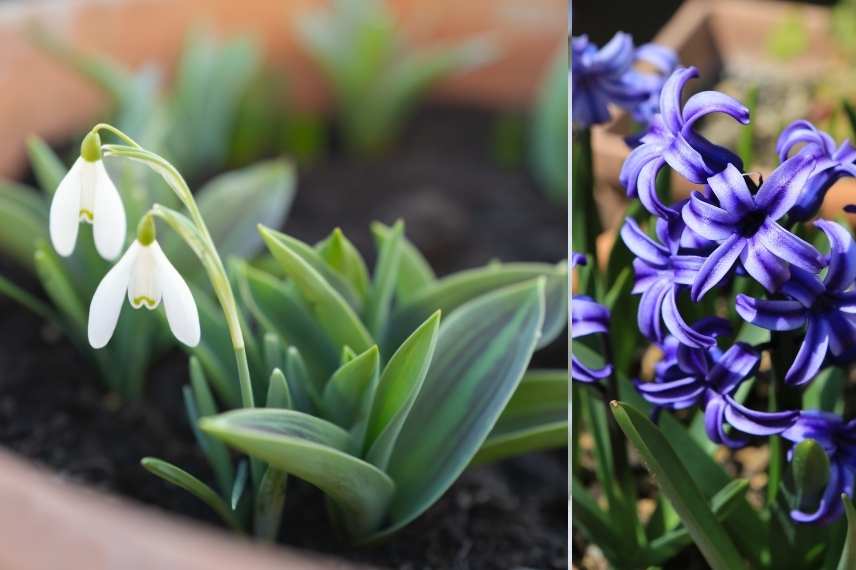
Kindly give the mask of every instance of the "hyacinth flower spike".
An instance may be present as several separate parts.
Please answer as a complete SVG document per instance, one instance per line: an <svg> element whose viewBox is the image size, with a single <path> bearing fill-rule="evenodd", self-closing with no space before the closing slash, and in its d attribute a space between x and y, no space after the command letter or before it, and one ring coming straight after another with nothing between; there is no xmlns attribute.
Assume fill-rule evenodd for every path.
<svg viewBox="0 0 856 570"><path fill-rule="evenodd" d="M743 176L734 165L728 165L724 171L708 179L710 191L708 197L695 191L682 210L683 218L690 230L719 244L703 264L692 287L691 298L695 302L724 279L739 260L747 273L770 292L775 292L790 276L789 264L809 272L819 272L822 267L821 256L813 246L783 228L778 222L796 202L814 166L814 158L798 155L781 164L758 188L748 176Z"/></svg>
<svg viewBox="0 0 856 570"><path fill-rule="evenodd" d="M840 494L845 494L852 498L856 479L856 420L845 422L838 416L830 413L814 410L802 412L793 426L784 432L782 436L796 444L806 439L812 439L819 443L829 459L829 476L823 493L815 510L808 513L798 508L790 511L791 519L801 523L828 523L837 519L844 513ZM794 448L789 449L789 460L792 460Z"/></svg>
<svg viewBox="0 0 856 570"><path fill-rule="evenodd" d="M804 145L798 150L798 154L814 157L817 163L806 188L789 212L790 219L801 221L807 220L816 215L829 188L841 177L856 177L856 150L847 139L837 148L834 140L829 134L818 129L808 121L798 119L782 131L777 142L776 151L783 162L796 145Z"/></svg>
<svg viewBox="0 0 856 570"><path fill-rule="evenodd" d="M657 367L656 382L637 382L636 388L648 402L656 406L680 410L699 404L705 411L705 428L709 438L716 443L738 448L746 443L745 434L764 436L777 434L789 428L796 419L798 412L761 412L749 409L735 400L732 396L741 383L753 374L759 361L759 356L750 346L743 343L736 343L723 353L715 346L708 349L696 349L678 344L674 357L666 366ZM707 318L696 324L698 331L715 336L728 330L727 324L717 318ZM727 424L743 433L727 432Z"/></svg>
<svg viewBox="0 0 856 570"><path fill-rule="evenodd" d="M634 219L628 218L619 233L629 250L637 257L633 263L636 281L632 293L642 294L637 317L639 329L652 342L663 342L666 336L662 323L666 324L666 329L682 343L695 348L705 348L716 342L713 336L700 333L685 322L678 309L677 296L682 289L688 290L704 261L699 255L679 255L680 238L670 233L682 233L679 228L670 232L669 223L663 219L657 220L656 233L661 243L658 243L643 232Z"/></svg>
<svg viewBox="0 0 856 570"><path fill-rule="evenodd" d="M633 71L632 67L636 58L636 51L630 34L619 32L605 45L599 49L584 35L572 39L571 81L572 85L572 118L574 125L579 128L586 128L594 124L607 123L610 119L609 105L614 104L629 109L645 101L649 97L650 84Z"/></svg>
<svg viewBox="0 0 856 570"><path fill-rule="evenodd" d="M608 333L610 313L608 309L587 296L574 296L571 300L571 337L575 339L593 334ZM598 369L586 365L572 353L571 358L571 376L573 380L585 383L593 383L608 377L612 372L612 366L608 363ZM571 266L585 265L587 261L584 255L577 253L571 253Z"/></svg>
<svg viewBox="0 0 856 570"><path fill-rule="evenodd" d="M106 170L102 158L100 136L93 130L84 139L81 146L81 154L60 183L52 199L49 215L49 233L54 249L62 256L69 256L73 251L76 243L80 222L92 224L96 249L101 256L109 261L115 259L121 251L126 237L126 218L121 198Z"/></svg>
<svg viewBox="0 0 856 570"><path fill-rule="evenodd" d="M656 178L660 170L667 164L692 183L701 184L709 177L719 172L729 164L733 164L742 169L742 162L734 153L709 141L694 131L694 124L703 117L718 112L726 114L743 124L749 124L749 111L745 106L731 97L716 91L704 91L691 96L681 109L681 94L687 81L699 75L695 67L677 69L665 82L660 93L660 113L652 119L647 132L640 139L641 144L632 151L621 167L620 180L630 198L637 197L648 211L657 216L671 218L679 216L679 211L662 203L656 193Z"/></svg>
<svg viewBox="0 0 856 570"><path fill-rule="evenodd" d="M678 57L673 49L652 42L638 47L635 54L636 61L649 67L652 71L643 70L635 71L638 75L636 82L640 85L645 85L645 89L648 93L646 100L632 107L630 111L634 119L643 125L647 125L660 109L660 96L661 90L666 80L676 68L678 64Z"/></svg>
<svg viewBox="0 0 856 570"><path fill-rule="evenodd" d="M136 239L118 262L104 277L94 293L90 307L88 329L89 342L93 348L103 348L114 334L125 296L135 310L143 307L152 311L163 301L169 327L178 340L192 348L199 343L201 334L197 308L189 287L175 268L166 257L156 240L154 220L151 215L146 215L140 223Z"/></svg>
<svg viewBox="0 0 856 570"><path fill-rule="evenodd" d="M856 245L848 230L836 223L818 219L814 224L825 233L831 245L827 272L822 282L816 275L793 268L791 279L782 288L782 292L788 295L790 299L774 300L757 299L741 294L736 297L736 310L743 319L759 327L778 331L793 330L806 326L805 336L795 359L785 376L785 382L796 385L805 384L814 378L829 354L837 360L846 361L856 356L856 291L852 288L856 277Z"/></svg>

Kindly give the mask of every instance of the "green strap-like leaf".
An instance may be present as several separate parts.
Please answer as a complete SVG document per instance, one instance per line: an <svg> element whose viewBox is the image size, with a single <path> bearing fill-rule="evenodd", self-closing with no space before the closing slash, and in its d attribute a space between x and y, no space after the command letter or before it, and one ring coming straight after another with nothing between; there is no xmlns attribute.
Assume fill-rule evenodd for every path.
<svg viewBox="0 0 856 570"><path fill-rule="evenodd" d="M474 463L485 463L518 454L556 447L568 446L568 391L569 381L568 370L530 370L524 376L520 384L485 442L473 460Z"/></svg>
<svg viewBox="0 0 856 570"><path fill-rule="evenodd" d="M428 262L418 250L406 237L402 237L402 241L396 285L396 299L399 304L406 303L422 290L431 285L437 280L433 270ZM377 249L381 250L386 242L392 238L393 234L392 228L376 221L370 227L375 238Z"/></svg>
<svg viewBox="0 0 856 570"><path fill-rule="evenodd" d="M185 393L185 399L191 425L200 447L211 465L224 496L228 494L234 483L235 475L230 455L228 450L223 443L210 437L199 430L197 426L199 418L216 415L218 410L212 394L210 390L200 363L197 358L191 356L190 365L191 393Z"/></svg>
<svg viewBox="0 0 856 570"><path fill-rule="evenodd" d="M27 187L9 183L0 182L0 251L9 256L24 267L33 268L33 256L37 243L48 240L48 206L42 196Z"/></svg>
<svg viewBox="0 0 856 570"><path fill-rule="evenodd" d="M33 135L27 138L27 151L34 174L39 186L45 195L49 197L53 195L68 170L63 162L53 151L40 137Z"/></svg>
<svg viewBox="0 0 856 570"><path fill-rule="evenodd" d="M445 319L439 330L435 354L422 388L405 422L392 454L387 471L399 487L390 508L391 522L379 537L402 527L420 514L442 495L470 462L488 435L519 384L534 351L544 320L544 277L486 294L461 307Z"/></svg>
<svg viewBox="0 0 856 570"><path fill-rule="evenodd" d="M347 532L358 539L372 532L380 525L396 486L388 476L373 466L348 454L347 450L351 444L350 434L331 423L303 413L289 410L244 409L225 413L213 418L205 418L200 421L200 428L230 445L285 472L296 476L318 487L332 499L339 510Z"/></svg>
<svg viewBox="0 0 856 570"><path fill-rule="evenodd" d="M259 230L271 252L275 256L308 303L312 312L317 319L318 323L338 347L346 345L358 352L363 352L375 344L371 336L348 303L318 272L289 246L280 234L261 226Z"/></svg>
<svg viewBox="0 0 856 570"><path fill-rule="evenodd" d="M242 532L242 529L234 514L216 492L199 479L180 468L163 460L151 457L141 459L141 465L151 473L189 492L207 504L231 527L237 531Z"/></svg>
<svg viewBox="0 0 856 570"><path fill-rule="evenodd" d="M405 340L389 361L382 374L373 402L363 446L364 458L379 468L385 470L401 430L414 403L419 394L433 358L436 347L441 317L441 312L437 311Z"/></svg>
<svg viewBox="0 0 856 570"><path fill-rule="evenodd" d="M257 493L254 514L254 531L256 536L265 541L272 542L276 540L281 523L287 486L288 476L284 471L272 467L268 467L262 479Z"/></svg>
<svg viewBox="0 0 856 570"><path fill-rule="evenodd" d="M293 409L294 407L287 381L285 376L280 368L275 368L271 375L268 387L268 391L265 403L265 408L270 408Z"/></svg>
<svg viewBox="0 0 856 570"><path fill-rule="evenodd" d="M845 509L847 524L847 533L845 543L837 566L837 570L853 570L856 566L856 510L853 506L852 501L847 495L842 493L841 498Z"/></svg>
<svg viewBox="0 0 856 570"><path fill-rule="evenodd" d="M544 328L538 346L544 346L553 340L567 325L568 272L566 264L555 265L535 263L512 263L508 264L492 264L481 268L463 271L444 278L425 288L394 313L388 339L388 345L395 348L417 326L439 308L447 317L458 307L479 296L513 284L524 282L542 276L546 278L545 287L546 312Z"/></svg>
<svg viewBox="0 0 856 570"><path fill-rule="evenodd" d="M612 523L605 512L599 507L596 501L581 483L577 479L575 475L571 477L571 505L573 514L572 524L583 531L593 543L597 544L609 561L614 563L621 559L623 552L636 550L635 537L628 537L620 535L613 527Z"/></svg>
<svg viewBox="0 0 856 570"><path fill-rule="evenodd" d="M390 238L384 242L380 249L371 287L367 296L364 311L364 320L369 331L375 339L384 339L386 330L399 267L404 226L403 222L398 221L393 228Z"/></svg>
<svg viewBox="0 0 856 570"><path fill-rule="evenodd" d="M370 399L376 388L379 374L380 358L378 349L376 345L350 360L333 373L325 386L322 399L324 412L327 419L346 429L351 429L358 421L365 421L367 413L367 406L366 401Z"/></svg>
<svg viewBox="0 0 856 570"><path fill-rule="evenodd" d="M745 567L745 563L725 530L715 517L700 491L663 434L650 420L630 406L617 402L612 402L612 409L614 417L643 458L648 468L656 478L660 488L672 503L688 531L708 562L714 570L737 570Z"/></svg>
<svg viewBox="0 0 856 570"><path fill-rule="evenodd" d="M347 238L340 229L336 228L326 239L316 245L315 248L318 253L330 267L346 278L360 297L364 299L369 290L369 279L368 272L365 262L357 249Z"/></svg>

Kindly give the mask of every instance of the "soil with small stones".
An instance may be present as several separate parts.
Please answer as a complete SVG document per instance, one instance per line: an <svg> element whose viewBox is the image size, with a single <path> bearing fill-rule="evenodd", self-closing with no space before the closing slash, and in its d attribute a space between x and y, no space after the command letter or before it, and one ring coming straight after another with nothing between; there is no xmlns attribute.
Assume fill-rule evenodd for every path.
<svg viewBox="0 0 856 570"><path fill-rule="evenodd" d="M405 220L407 233L441 275L498 259L505 261L558 261L566 256L567 225L564 207L549 203L526 172L499 167L490 156L493 116L474 109L432 108L416 116L398 147L381 159L361 160L333 151L324 161L300 171L298 194L285 230L304 240L320 240L337 224L371 260L373 247L368 226L373 221ZM54 328L5 299L0 301L0 444L55 471L58 476L126 496L164 510L220 526L216 517L190 495L149 475L139 465L140 458L150 455L168 460L211 482L211 473L195 444L185 417L180 390L186 379L186 360L178 351L153 365L142 401L125 403L103 389L91 364ZM567 457L564 451L530 455L468 470L437 504L386 544L369 549L352 549L336 539L325 516L323 498L317 490L298 481L289 482L282 542L382 567L413 570L458 569L567 568ZM566 367L566 337L535 355L535 366ZM39 285L22 272L0 259L0 271L35 292Z"/></svg>

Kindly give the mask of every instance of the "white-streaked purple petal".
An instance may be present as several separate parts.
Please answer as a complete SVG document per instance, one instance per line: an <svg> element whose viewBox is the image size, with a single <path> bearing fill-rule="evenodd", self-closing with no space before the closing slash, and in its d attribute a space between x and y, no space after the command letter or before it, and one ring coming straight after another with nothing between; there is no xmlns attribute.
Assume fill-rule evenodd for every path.
<svg viewBox="0 0 856 570"><path fill-rule="evenodd" d="M786 214L797 201L805 188L807 181L813 170L815 161L812 157L799 154L780 164L765 181L755 196L755 202L758 207L763 208L771 219L777 220Z"/></svg>
<svg viewBox="0 0 856 570"><path fill-rule="evenodd" d="M769 292L776 292L790 276L790 270L787 263L771 251L759 240L757 235L747 240L747 245L741 253L740 258L742 266L751 277L757 281Z"/></svg>
<svg viewBox="0 0 856 570"><path fill-rule="evenodd" d="M808 324L805 336L795 359L785 376L786 383L793 385L802 385L812 380L820 369L826 356L829 342L829 334L827 325L823 319L811 319Z"/></svg>
<svg viewBox="0 0 856 570"><path fill-rule="evenodd" d="M690 96L683 108L684 131L691 129L696 121L706 115L717 112L729 115L744 125L749 124L749 109L734 98L721 92L715 91L703 91Z"/></svg>
<svg viewBox="0 0 856 570"><path fill-rule="evenodd" d="M812 245L790 232L781 227L778 223L768 217L757 231L754 240L757 240L771 252L781 259L810 272L819 272L823 266L820 254Z"/></svg>
<svg viewBox="0 0 856 570"><path fill-rule="evenodd" d="M691 299L696 302L711 289L719 284L731 271L747 244L744 238L735 234L728 238L711 253L700 269L691 290Z"/></svg>
<svg viewBox="0 0 856 570"><path fill-rule="evenodd" d="M663 151L663 155L667 163L675 170L691 182L698 184L703 184L712 173L700 152L691 146L689 142L679 133Z"/></svg>
<svg viewBox="0 0 856 570"><path fill-rule="evenodd" d="M828 291L843 291L852 286L856 277L856 243L849 231L839 224L828 220L816 220L815 226L821 229L826 235L830 243L830 250L828 268L828 272L823 281Z"/></svg>
<svg viewBox="0 0 856 570"><path fill-rule="evenodd" d="M723 394L728 394L753 371L759 360L759 355L747 344L738 342L728 349L710 371L707 377L708 383L717 391Z"/></svg>
<svg viewBox="0 0 856 570"><path fill-rule="evenodd" d="M744 320L762 328L779 331L793 330L804 325L806 309L799 302L792 300L766 300L756 299L743 294L738 294L735 300L736 311Z"/></svg>
<svg viewBox="0 0 856 570"><path fill-rule="evenodd" d="M688 67L686 68L678 67L666 81L662 87L660 99L660 110L665 124L672 133L679 133L683 124L683 119L681 109L681 95L684 85L692 78L698 77L698 70L694 67Z"/></svg>
<svg viewBox="0 0 856 570"><path fill-rule="evenodd" d="M649 403L666 406L671 405L677 402L685 402L688 400L694 400L701 396L706 389L703 383L692 377L688 377L668 382L640 382L636 383L636 388Z"/></svg>
<svg viewBox="0 0 856 570"><path fill-rule="evenodd" d="M638 257L654 265L664 266L668 263L669 257L669 251L663 246L655 242L646 234L641 229L633 218L627 218L620 231L620 235L625 244L632 253Z"/></svg>
<svg viewBox="0 0 856 570"><path fill-rule="evenodd" d="M662 281L658 281L647 290L643 294L640 300L637 317L637 323L642 334L651 341L661 341L665 336L662 329L661 316L663 303L666 296L672 287L670 283Z"/></svg>
<svg viewBox="0 0 856 570"><path fill-rule="evenodd" d="M701 194L694 192L689 200L682 209L682 217L687 226L696 234L706 239L714 241L721 242L736 234L736 221L732 215L704 200Z"/></svg>
<svg viewBox="0 0 856 570"><path fill-rule="evenodd" d="M798 411L765 412L752 410L742 405L729 396L725 396L726 407L725 412L725 420L733 427L744 433L760 436L767 436L779 434L792 426L799 415Z"/></svg>
<svg viewBox="0 0 856 570"><path fill-rule="evenodd" d="M715 342L715 338L711 336L703 334L693 329L681 316L677 306L675 286L671 286L666 296L662 309L662 315L666 326L669 330L681 343L693 348L705 348L710 346Z"/></svg>
<svg viewBox="0 0 856 570"><path fill-rule="evenodd" d="M734 165L729 164L723 171L709 178L707 182L720 204L721 208L725 211L735 220L754 209L755 203L742 174Z"/></svg>

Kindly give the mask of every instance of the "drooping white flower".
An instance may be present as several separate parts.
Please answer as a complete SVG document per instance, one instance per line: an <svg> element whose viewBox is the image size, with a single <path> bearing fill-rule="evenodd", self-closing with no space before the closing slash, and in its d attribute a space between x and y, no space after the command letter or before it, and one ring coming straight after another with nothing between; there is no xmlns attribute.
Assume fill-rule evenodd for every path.
<svg viewBox="0 0 856 570"><path fill-rule="evenodd" d="M49 222L50 237L56 252L63 256L69 256L74 250L80 222L92 223L96 249L101 256L109 260L115 259L121 251L125 241L127 227L124 209L120 195L108 175L101 156L100 139L97 133L89 133L81 144L81 154L60 183L53 197L50 209Z"/></svg>
<svg viewBox="0 0 856 570"><path fill-rule="evenodd" d="M165 255L154 237L153 222L148 220L151 225L150 234L141 229L137 238L118 262L104 277L95 291L90 306L88 330L89 343L95 348L101 348L107 344L115 331L125 295L133 308L138 309L144 307L149 310L154 310L162 300L170 328L177 339L191 348L199 343L201 334L197 307L187 284Z"/></svg>

